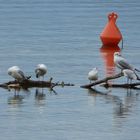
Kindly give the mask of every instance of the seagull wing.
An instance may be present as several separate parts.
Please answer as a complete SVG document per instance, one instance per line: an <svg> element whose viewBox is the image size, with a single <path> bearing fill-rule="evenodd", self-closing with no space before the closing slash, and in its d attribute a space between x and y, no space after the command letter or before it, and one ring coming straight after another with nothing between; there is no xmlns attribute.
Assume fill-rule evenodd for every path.
<svg viewBox="0 0 140 140"><path fill-rule="evenodd" d="M122 60L117 63L124 69L129 69L133 70L134 69L130 64L123 60Z"/></svg>
<svg viewBox="0 0 140 140"><path fill-rule="evenodd" d="M21 70L18 70L18 72L22 78L22 79L26 79L26 78L24 74Z"/></svg>

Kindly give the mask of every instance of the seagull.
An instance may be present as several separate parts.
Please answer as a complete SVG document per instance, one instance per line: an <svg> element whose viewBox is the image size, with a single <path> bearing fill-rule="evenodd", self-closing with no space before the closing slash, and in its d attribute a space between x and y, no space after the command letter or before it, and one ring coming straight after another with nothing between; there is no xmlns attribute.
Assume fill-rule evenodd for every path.
<svg viewBox="0 0 140 140"><path fill-rule="evenodd" d="M140 70L139 70L135 68L130 64L129 64L125 58L123 58L121 54L119 53L121 52L115 52L114 55L114 62L116 66L122 70L125 69L129 69L133 71L137 71L140 72Z"/></svg>
<svg viewBox="0 0 140 140"><path fill-rule="evenodd" d="M129 82L130 79L130 85L133 79L134 80L138 80L138 77L134 71L129 69L125 69L122 71L125 77L127 77L127 85Z"/></svg>
<svg viewBox="0 0 140 140"><path fill-rule="evenodd" d="M19 82L20 82L26 79L25 75L24 74L18 66L13 66L8 69L8 74L13 77L13 78Z"/></svg>
<svg viewBox="0 0 140 140"><path fill-rule="evenodd" d="M36 78L38 78L42 76L44 80L44 76L47 72L47 68L46 65L42 64L38 64L35 70Z"/></svg>
<svg viewBox="0 0 140 140"><path fill-rule="evenodd" d="M89 82L98 80L98 71L96 67L94 68L90 71L89 70L88 77L89 80L91 81Z"/></svg>

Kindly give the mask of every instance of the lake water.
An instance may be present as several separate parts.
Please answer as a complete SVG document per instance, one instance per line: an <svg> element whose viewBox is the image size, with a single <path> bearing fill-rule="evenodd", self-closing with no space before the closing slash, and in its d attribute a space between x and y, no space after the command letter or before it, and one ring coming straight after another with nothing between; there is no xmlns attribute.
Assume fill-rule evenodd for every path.
<svg viewBox="0 0 140 140"><path fill-rule="evenodd" d="M99 36L107 22L107 14L113 11L117 12L119 16L117 20L117 24L123 34L124 42L124 48L122 52L123 56L128 59L135 66L140 68L140 50L139 46L140 40L140 1L136 0L128 0L122 1L114 0L112 1L84 0L23 0L0 0L0 84L14 79L7 75L7 70L10 66L17 65L28 75L32 75L32 79L36 80L34 70L38 63L43 63L47 65L48 69L48 73L45 78L46 80L53 76L53 82L63 81L66 83L74 83L75 87L55 87L53 92L46 88L42 90L34 88L26 91L21 90L18 96L14 96L14 90L9 91L5 89L0 88L0 126L0 140L37 140L41 139L56 140L101 140L105 139L122 140L138 140L140 136L139 130L140 126L140 91L115 88L106 89L96 85L96 92L80 88L80 86L88 83L87 74L93 67L98 67L100 79L115 71L113 66L108 65L108 59L106 56L109 52L101 49L102 45ZM120 78L115 82L126 82L126 78ZM109 95L100 94L109 92Z"/></svg>

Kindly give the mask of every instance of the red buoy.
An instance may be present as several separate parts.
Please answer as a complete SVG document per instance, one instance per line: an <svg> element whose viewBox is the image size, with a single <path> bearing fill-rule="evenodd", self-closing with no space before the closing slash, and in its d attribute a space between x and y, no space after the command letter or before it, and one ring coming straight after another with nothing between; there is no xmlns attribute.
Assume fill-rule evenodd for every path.
<svg viewBox="0 0 140 140"><path fill-rule="evenodd" d="M108 22L107 24L100 35L100 38L104 46L105 45L118 45L118 44L122 38L122 35L119 29L116 24L116 19L117 21L118 16L117 14L113 12L113 13L108 14Z"/></svg>

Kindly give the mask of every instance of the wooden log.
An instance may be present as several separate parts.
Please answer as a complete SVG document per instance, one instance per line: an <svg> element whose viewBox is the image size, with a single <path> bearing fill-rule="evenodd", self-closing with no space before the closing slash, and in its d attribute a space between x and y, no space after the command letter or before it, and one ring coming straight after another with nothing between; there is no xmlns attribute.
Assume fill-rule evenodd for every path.
<svg viewBox="0 0 140 140"><path fill-rule="evenodd" d="M0 84L0 87L5 88L7 89L13 87L11 88L16 88L21 87L25 89L35 87L43 87L52 88L56 86L63 86L61 87L68 86L74 86L74 84L66 83L65 84L62 80L61 84L60 82L55 82L57 83L52 82L52 79L51 79L48 81L36 81L28 79L25 80L21 82L15 81L10 81L6 83Z"/></svg>
<svg viewBox="0 0 140 140"><path fill-rule="evenodd" d="M118 73L118 74L104 78L105 79L98 80L92 83L80 86L82 87L80 88L85 88L89 89L93 86L98 85L104 83L108 83L108 81L114 79L122 77L124 75L122 73Z"/></svg>

